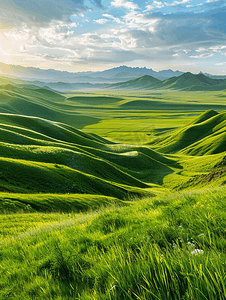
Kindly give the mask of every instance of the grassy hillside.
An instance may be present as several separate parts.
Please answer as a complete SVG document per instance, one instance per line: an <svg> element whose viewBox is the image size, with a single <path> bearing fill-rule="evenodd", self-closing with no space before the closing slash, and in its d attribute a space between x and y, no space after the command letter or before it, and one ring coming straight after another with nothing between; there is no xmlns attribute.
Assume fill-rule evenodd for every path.
<svg viewBox="0 0 226 300"><path fill-rule="evenodd" d="M65 97L58 93L45 88L39 88L38 86L14 84L9 83L1 86L0 91L0 113L9 113L25 115L46 118L50 120L64 123L81 128L88 124L96 123L98 119L94 117L79 114L72 105L65 104Z"/></svg>
<svg viewBox="0 0 226 300"><path fill-rule="evenodd" d="M132 80L130 80L125 82L119 83L114 84L109 86L108 88L121 89L152 89L157 87L161 85L161 80L157 79L152 76L146 75L143 76Z"/></svg>
<svg viewBox="0 0 226 300"><path fill-rule="evenodd" d="M195 75L189 72L187 72L177 77L173 77L163 81L162 86L164 88L169 88L187 90L195 91L204 90L208 91L225 89L226 88L225 81L222 79L212 79L202 74L199 74Z"/></svg>
<svg viewBox="0 0 226 300"><path fill-rule="evenodd" d="M224 139L225 114L216 112L212 109L200 115L197 111L203 111L207 108L224 108L223 94L213 96L219 100L214 102L212 98L207 102L204 94L198 104L186 99L184 94L168 94L167 100L164 93L145 93L137 99L128 92L124 95L117 92L110 94L102 92L98 93L68 94L63 95L44 88L22 86L8 82L2 86L3 103L12 109L11 113L0 113L0 153L5 172L15 169L14 174L10 171L7 176L1 178L0 186L2 191L7 191L29 193L53 193L80 193L99 194L116 197L120 199L127 199L129 194L143 196L147 193L156 194L164 188L171 189L178 189L187 184L198 171L194 174L183 169L180 156L166 157L169 153L188 155L198 155L223 153L225 144ZM84 125L78 119L79 116L85 123L85 130L77 129L69 123ZM172 131L171 126L179 125L181 121L187 120L189 124ZM115 135L122 139L127 137L127 144L119 144ZM33 173L37 174L37 180L41 184L37 187ZM48 114L48 120L36 116ZM96 119L95 124L89 125L90 118ZM158 125L153 129L150 125L151 121ZM149 77L142 77L143 82L149 81ZM195 119L192 114L188 114L189 111L198 115ZM80 184L83 180L88 183L84 186ZM30 175L31 181L24 185ZM68 124L60 122L62 117ZM112 142L107 137L114 137ZM15 93L19 99L15 101ZM188 98L194 94L186 94ZM49 180L42 180L43 176ZM87 119L83 116L87 113ZM106 184L107 188L102 188ZM62 176L65 172L66 177Z"/></svg>
<svg viewBox="0 0 226 300"><path fill-rule="evenodd" d="M58 195L50 194L24 194L0 193L0 205L1 213L7 214L12 213L33 213L37 212L50 213L56 212L57 213L80 212L87 211L95 209L100 208L118 205L123 206L128 205L128 202L117 199L112 197L91 195L81 194L56 194Z"/></svg>
<svg viewBox="0 0 226 300"><path fill-rule="evenodd" d="M183 153L194 155L199 155L219 153L225 151L225 147L226 113L218 113L214 111L210 110L201 115L190 124L174 131L173 133L168 135L163 138L160 138L153 142L153 143L157 145L157 149L162 152L173 153L180 151Z"/></svg>
<svg viewBox="0 0 226 300"><path fill-rule="evenodd" d="M224 132L225 120L225 113L216 113L216 109L224 109L224 93L216 94L210 94L210 99L206 101L206 94L179 93L149 92L132 95L129 91L125 94L117 92L108 93L104 92L59 94L53 90L11 82L3 78L2 93L2 107L9 107L10 113L0 113L0 153L6 169L9 163L11 171L14 166L18 174L22 173L20 184L16 184L17 180L16 173L7 179L2 178L1 190L17 192L42 192L51 193L54 189L58 193L79 192L118 197L119 199L128 198L128 194L144 195L149 192L155 193L163 188L179 188L184 185L196 175L182 170L181 160L180 156L166 157L169 153L188 155L216 154L224 152L225 142ZM35 187L35 180L30 185L30 190L22 184L29 175L30 170L39 174L40 188ZM81 177L90 183L83 188L80 187ZM151 79L147 76L143 76L141 80L136 80L145 84ZM49 178L47 182L42 182L43 173ZM105 184L110 187L101 191L101 186ZM184 74L184 79L192 77L191 74ZM67 178L62 178L62 172L68 173ZM118 143L124 139L128 140L126 144ZM180 122L187 123L187 125L179 127ZM62 168L61 174L56 166ZM86 130L78 130L81 126ZM91 119L96 123L90 124ZM42 117L48 116L48 120ZM193 115L198 115L195 119Z"/></svg>
<svg viewBox="0 0 226 300"><path fill-rule="evenodd" d="M226 83L225 79L212 79L208 77L201 73L196 75L188 72L178 76L172 77L162 81L155 78L151 76L145 75L139 78L120 83L117 83L109 86L108 88L123 89L171 89L191 91L218 91L226 89Z"/></svg>
<svg viewBox="0 0 226 300"><path fill-rule="evenodd" d="M225 280L225 234L226 214L225 210L226 182L226 133L225 92L203 92L166 90L69 92L59 93L47 88L1 78L0 101L0 273L0 299L79 299L83 300L160 299L212 299L226 299ZM137 84L142 84L145 90L151 78L144 76ZM213 84L198 74L195 78L205 85ZM190 84L194 78L188 74L179 79Z"/></svg>
<svg viewBox="0 0 226 300"><path fill-rule="evenodd" d="M159 197L155 199L147 199L124 206L107 207L84 214L30 213L1 215L1 239L0 243L1 262L0 297L12 299L145 299L215 299L225 299L226 295L224 280L226 272L225 267L225 224L226 220L224 199L226 194L224 188L192 193L182 193ZM35 207L36 202L29 198L25 201ZM74 201L73 197L69 197L67 200L73 208ZM48 211L49 200L42 207ZM79 203L83 204L87 199L80 198ZM59 207L63 200L62 195L58 201ZM22 197L14 196L17 200L24 201Z"/></svg>
<svg viewBox="0 0 226 300"><path fill-rule="evenodd" d="M151 187L141 181L138 175L141 175L140 171L145 167L144 171L148 169L149 173L155 173L155 165L162 166L163 171L170 168L161 163L161 155L155 156L153 151L148 154L142 153L142 149L130 146L124 147L120 152L118 146L113 147L112 143L97 137L63 124L53 122L38 118L21 116L9 114L0 114L0 136L1 140L0 147L1 165L2 171L0 181L0 187L2 191L22 192L27 193L31 192L35 193L39 192L46 193L78 193L101 194L111 196L115 196L121 199L127 198L128 194L134 194L141 195L147 193L146 189Z"/></svg>
<svg viewBox="0 0 226 300"><path fill-rule="evenodd" d="M74 83L62 82L48 82L32 81L28 81L17 79L8 78L0 75L0 89L4 88L9 89L13 89L9 86L16 86L22 88L34 89L38 93L43 94L41 93L47 94L46 90L49 90L49 96L52 97L51 91L55 90L61 92L61 91L90 90L112 89L123 90L123 89L130 90L141 90L164 89L168 89L190 91L220 91L226 89L226 79L214 79L204 75L203 73L197 74L193 74L188 72L181 75L172 77L162 81L152 76L148 75L144 75L140 77L126 81L124 81L112 84L104 83L92 83L88 82L90 78L84 78L84 82L79 81ZM120 73L114 76L120 77ZM110 81L106 78L106 82Z"/></svg>

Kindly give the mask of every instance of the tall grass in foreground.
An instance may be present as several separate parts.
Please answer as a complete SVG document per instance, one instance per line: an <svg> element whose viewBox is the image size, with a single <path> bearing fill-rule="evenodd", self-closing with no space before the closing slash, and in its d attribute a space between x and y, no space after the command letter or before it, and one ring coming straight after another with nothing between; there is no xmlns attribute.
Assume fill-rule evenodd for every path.
<svg viewBox="0 0 226 300"><path fill-rule="evenodd" d="M78 215L73 214L63 217L64 226L53 225L47 231L44 224L38 230L28 231L22 235L14 235L11 239L3 240L0 247L0 299L118 299L226 299L226 288L225 284L226 276L226 229L226 188L198 192L174 194L134 202L129 206L104 208Z"/></svg>

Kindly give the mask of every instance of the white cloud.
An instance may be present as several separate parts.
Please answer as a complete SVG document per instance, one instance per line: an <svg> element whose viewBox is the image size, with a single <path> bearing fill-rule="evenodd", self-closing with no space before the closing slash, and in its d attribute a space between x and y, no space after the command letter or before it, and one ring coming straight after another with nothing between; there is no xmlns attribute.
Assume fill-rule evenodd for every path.
<svg viewBox="0 0 226 300"><path fill-rule="evenodd" d="M12 25L17 26L24 24L35 26L43 25L47 24L53 20L69 21L69 17L74 14L78 15L78 14L86 12L89 9L84 5L83 0L34 0L0 0L0 9L1 13L0 17L0 21L7 22L11 23Z"/></svg>
<svg viewBox="0 0 226 300"><path fill-rule="evenodd" d="M120 25L121 21L120 19L109 14L104 14L101 16L111 19L117 23L119 23Z"/></svg>
<svg viewBox="0 0 226 300"><path fill-rule="evenodd" d="M74 31L73 32L73 28L77 27L77 23L73 22L74 23L66 23L62 21L51 21L48 27L44 27L40 28L38 32L41 39L43 39L49 43L56 43L57 41L61 41L73 35Z"/></svg>
<svg viewBox="0 0 226 300"><path fill-rule="evenodd" d="M175 6L185 4L190 2L190 0L183 0L181 1L175 1L171 3L164 2L165 6Z"/></svg>
<svg viewBox="0 0 226 300"><path fill-rule="evenodd" d="M155 7L160 8L164 7L164 4L160 1L154 1L153 4Z"/></svg>
<svg viewBox="0 0 226 300"><path fill-rule="evenodd" d="M15 55L20 52L23 48L24 44L28 43L29 41L33 39L33 38L30 33L30 30L25 26L19 30L12 28L5 31L0 32L0 46L2 53L7 53L8 56L13 54L14 55Z"/></svg>
<svg viewBox="0 0 226 300"><path fill-rule="evenodd" d="M199 55L190 56L190 58L201 59L208 58L214 55L212 53L208 54L207 53L203 53Z"/></svg>
<svg viewBox="0 0 226 300"><path fill-rule="evenodd" d="M137 11L132 11L128 13L122 18L125 20L125 21L128 28L138 29L141 30L145 30L143 31L150 30L152 33L155 29L155 27L158 21L158 17L155 17L151 18L143 14L139 13L135 12Z"/></svg>
<svg viewBox="0 0 226 300"><path fill-rule="evenodd" d="M109 43L112 48L114 49L128 51L126 50L136 49L137 47L137 43L138 39L135 37L133 35L131 31L127 29L121 29L117 30L112 30L108 37L112 39L112 42Z"/></svg>
<svg viewBox="0 0 226 300"><path fill-rule="evenodd" d="M226 55L226 46L215 46L211 47L208 49L214 53L220 53L222 55Z"/></svg>
<svg viewBox="0 0 226 300"><path fill-rule="evenodd" d="M40 46L36 45L38 46L27 46L27 50L26 48L27 53L32 54L30 55L39 56L48 59L52 59L56 60L57 59L72 60L80 58L79 54L76 51L64 48L56 47L49 48L49 47Z"/></svg>
<svg viewBox="0 0 226 300"><path fill-rule="evenodd" d="M222 55L226 54L226 46L217 46L213 47L209 47L205 48L203 47L199 48L194 51L194 55L191 55L190 58L201 59L212 57L215 53L221 53Z"/></svg>
<svg viewBox="0 0 226 300"><path fill-rule="evenodd" d="M106 23L110 20L104 19L97 19L99 20L94 20L94 22L100 24L101 25Z"/></svg>
<svg viewBox="0 0 226 300"><path fill-rule="evenodd" d="M225 64L226 64L226 62L223 62L219 63L214 64L217 66L221 66Z"/></svg>
<svg viewBox="0 0 226 300"><path fill-rule="evenodd" d="M124 0L114 0L111 2L111 6L118 7L123 7L130 10L134 10L139 8L140 7L136 4L132 2Z"/></svg>
<svg viewBox="0 0 226 300"><path fill-rule="evenodd" d="M111 6L100 17L86 7L83 0L46 0L46 9L34 11L39 3L43 5L45 0L0 0L0 46L0 54L2 60L10 57L17 61L34 65L40 62L40 66L54 66L55 61L64 69L64 64L72 67L74 63L78 62L82 65L94 63L116 63L134 60L157 61L165 62L176 61L187 63L193 59L202 60L214 55L225 58L226 52L225 40L226 36L225 22L226 8L218 9L218 5L209 3L202 6L203 9L208 6L208 13L202 13L195 8L188 12L179 12L170 14L148 13L153 9L160 9L166 6L166 2L159 0L155 0L146 5L146 10L142 12L134 2L125 0L111 0ZM189 0L174 1L169 6L186 5L188 7ZM4 21L6 3L9 3L12 13L8 10L8 15ZM49 5L56 3L56 8L50 12L46 11ZM78 18L75 24L70 21L69 16L74 14L74 19ZM93 22L105 26L95 26L95 33L92 28ZM114 8L125 8L120 11L120 17L114 13L119 11ZM19 5L19 9L13 8L12 3ZM96 0L96 4L101 8L101 2ZM90 24L85 23L88 17ZM31 5L27 9L28 1ZM210 11L213 6L215 11ZM94 20L90 17L93 13Z"/></svg>
<svg viewBox="0 0 226 300"><path fill-rule="evenodd" d="M73 37L73 39L71 39L72 45L76 47L82 46L92 46L95 48L100 48L104 46L102 45L106 43L105 42L97 33L86 33L79 36ZM85 47L81 47L83 48Z"/></svg>
<svg viewBox="0 0 226 300"><path fill-rule="evenodd" d="M159 9L164 7L165 6L164 3L163 3L160 1L153 1L152 5L147 5L146 8L145 12L153 10L155 8L159 8Z"/></svg>

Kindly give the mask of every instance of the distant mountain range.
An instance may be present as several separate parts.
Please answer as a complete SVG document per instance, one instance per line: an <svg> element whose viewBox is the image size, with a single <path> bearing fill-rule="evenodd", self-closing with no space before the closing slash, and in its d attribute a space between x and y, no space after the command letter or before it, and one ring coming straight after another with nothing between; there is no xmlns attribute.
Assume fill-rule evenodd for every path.
<svg viewBox="0 0 226 300"><path fill-rule="evenodd" d="M151 69L137 67L133 68L125 66L119 66L121 67L114 68L104 71L100 72L96 72L96 75L103 76L106 78L114 78L118 80L119 82L119 79L126 79L127 77L127 80L134 79L141 76L146 75L152 76L158 79L163 80L169 78L173 76L178 76L182 74L184 72L168 70L164 70L157 72Z"/></svg>
<svg viewBox="0 0 226 300"><path fill-rule="evenodd" d="M213 79L208 77L203 74L198 74L196 75L188 72L179 76L175 76L168 79L162 81L152 76L146 75L136 79L125 82L110 85L109 88L116 89L173 89L179 90L202 91L215 91L222 90L226 89L226 79Z"/></svg>
<svg viewBox="0 0 226 300"><path fill-rule="evenodd" d="M124 89L131 90L140 90L144 89L148 90L159 89L169 89L189 91L215 91L226 90L226 79L213 79L203 74L197 74L197 75L187 72L179 76L175 76L164 80L160 80L152 76L144 75L138 78L130 80L112 84L102 84L80 83L64 83L60 82L56 83L45 83L45 87L60 91L73 90L100 89L115 89L120 90ZM33 84L40 85L38 82L33 82ZM44 87L44 82L42 84Z"/></svg>
<svg viewBox="0 0 226 300"><path fill-rule="evenodd" d="M140 90L144 89L148 90L159 89L169 89L189 91L217 91L226 90L226 79L214 79L207 76L201 73L196 75L189 72L180 74L179 76L174 76L164 80L161 80L149 75L144 75L140 77L133 79L125 81L114 83L92 83L88 82L86 83L78 82L74 83L68 82L47 82L35 80L31 81L24 80L20 78L11 78L0 76L0 90L2 85L10 84L13 85L18 85L21 87L27 87L36 89L40 87L46 89L58 91L80 90L109 89L115 89L120 90L124 89L131 90ZM105 71L107 72L111 70Z"/></svg>
<svg viewBox="0 0 226 300"><path fill-rule="evenodd" d="M172 77L179 76L185 73L180 71L164 70L157 72L151 69L137 67L133 68L125 66L114 68L100 72L85 72L71 73L71 72L52 70L54 69L45 70L37 68L29 67L25 67L5 64L0 62L0 75L9 76L26 80L33 81L55 82L70 83L87 83L94 84L101 83L99 84L108 83L117 83L125 81L132 80L145 75L148 75L163 81ZM208 74L204 74L208 77L216 79L222 79L226 78L226 76L216 76Z"/></svg>

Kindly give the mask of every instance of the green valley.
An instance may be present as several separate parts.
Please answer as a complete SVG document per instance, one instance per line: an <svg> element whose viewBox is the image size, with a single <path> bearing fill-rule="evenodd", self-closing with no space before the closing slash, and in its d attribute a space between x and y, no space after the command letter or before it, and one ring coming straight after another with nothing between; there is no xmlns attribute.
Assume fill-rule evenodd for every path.
<svg viewBox="0 0 226 300"><path fill-rule="evenodd" d="M224 79L208 79L202 74L197 75L185 74L162 81L146 75L137 79L105 86L100 90L54 90L46 84L4 77L0 77L0 272L0 299L143 299L226 299L225 280L226 276L225 253L226 195L226 93Z"/></svg>

